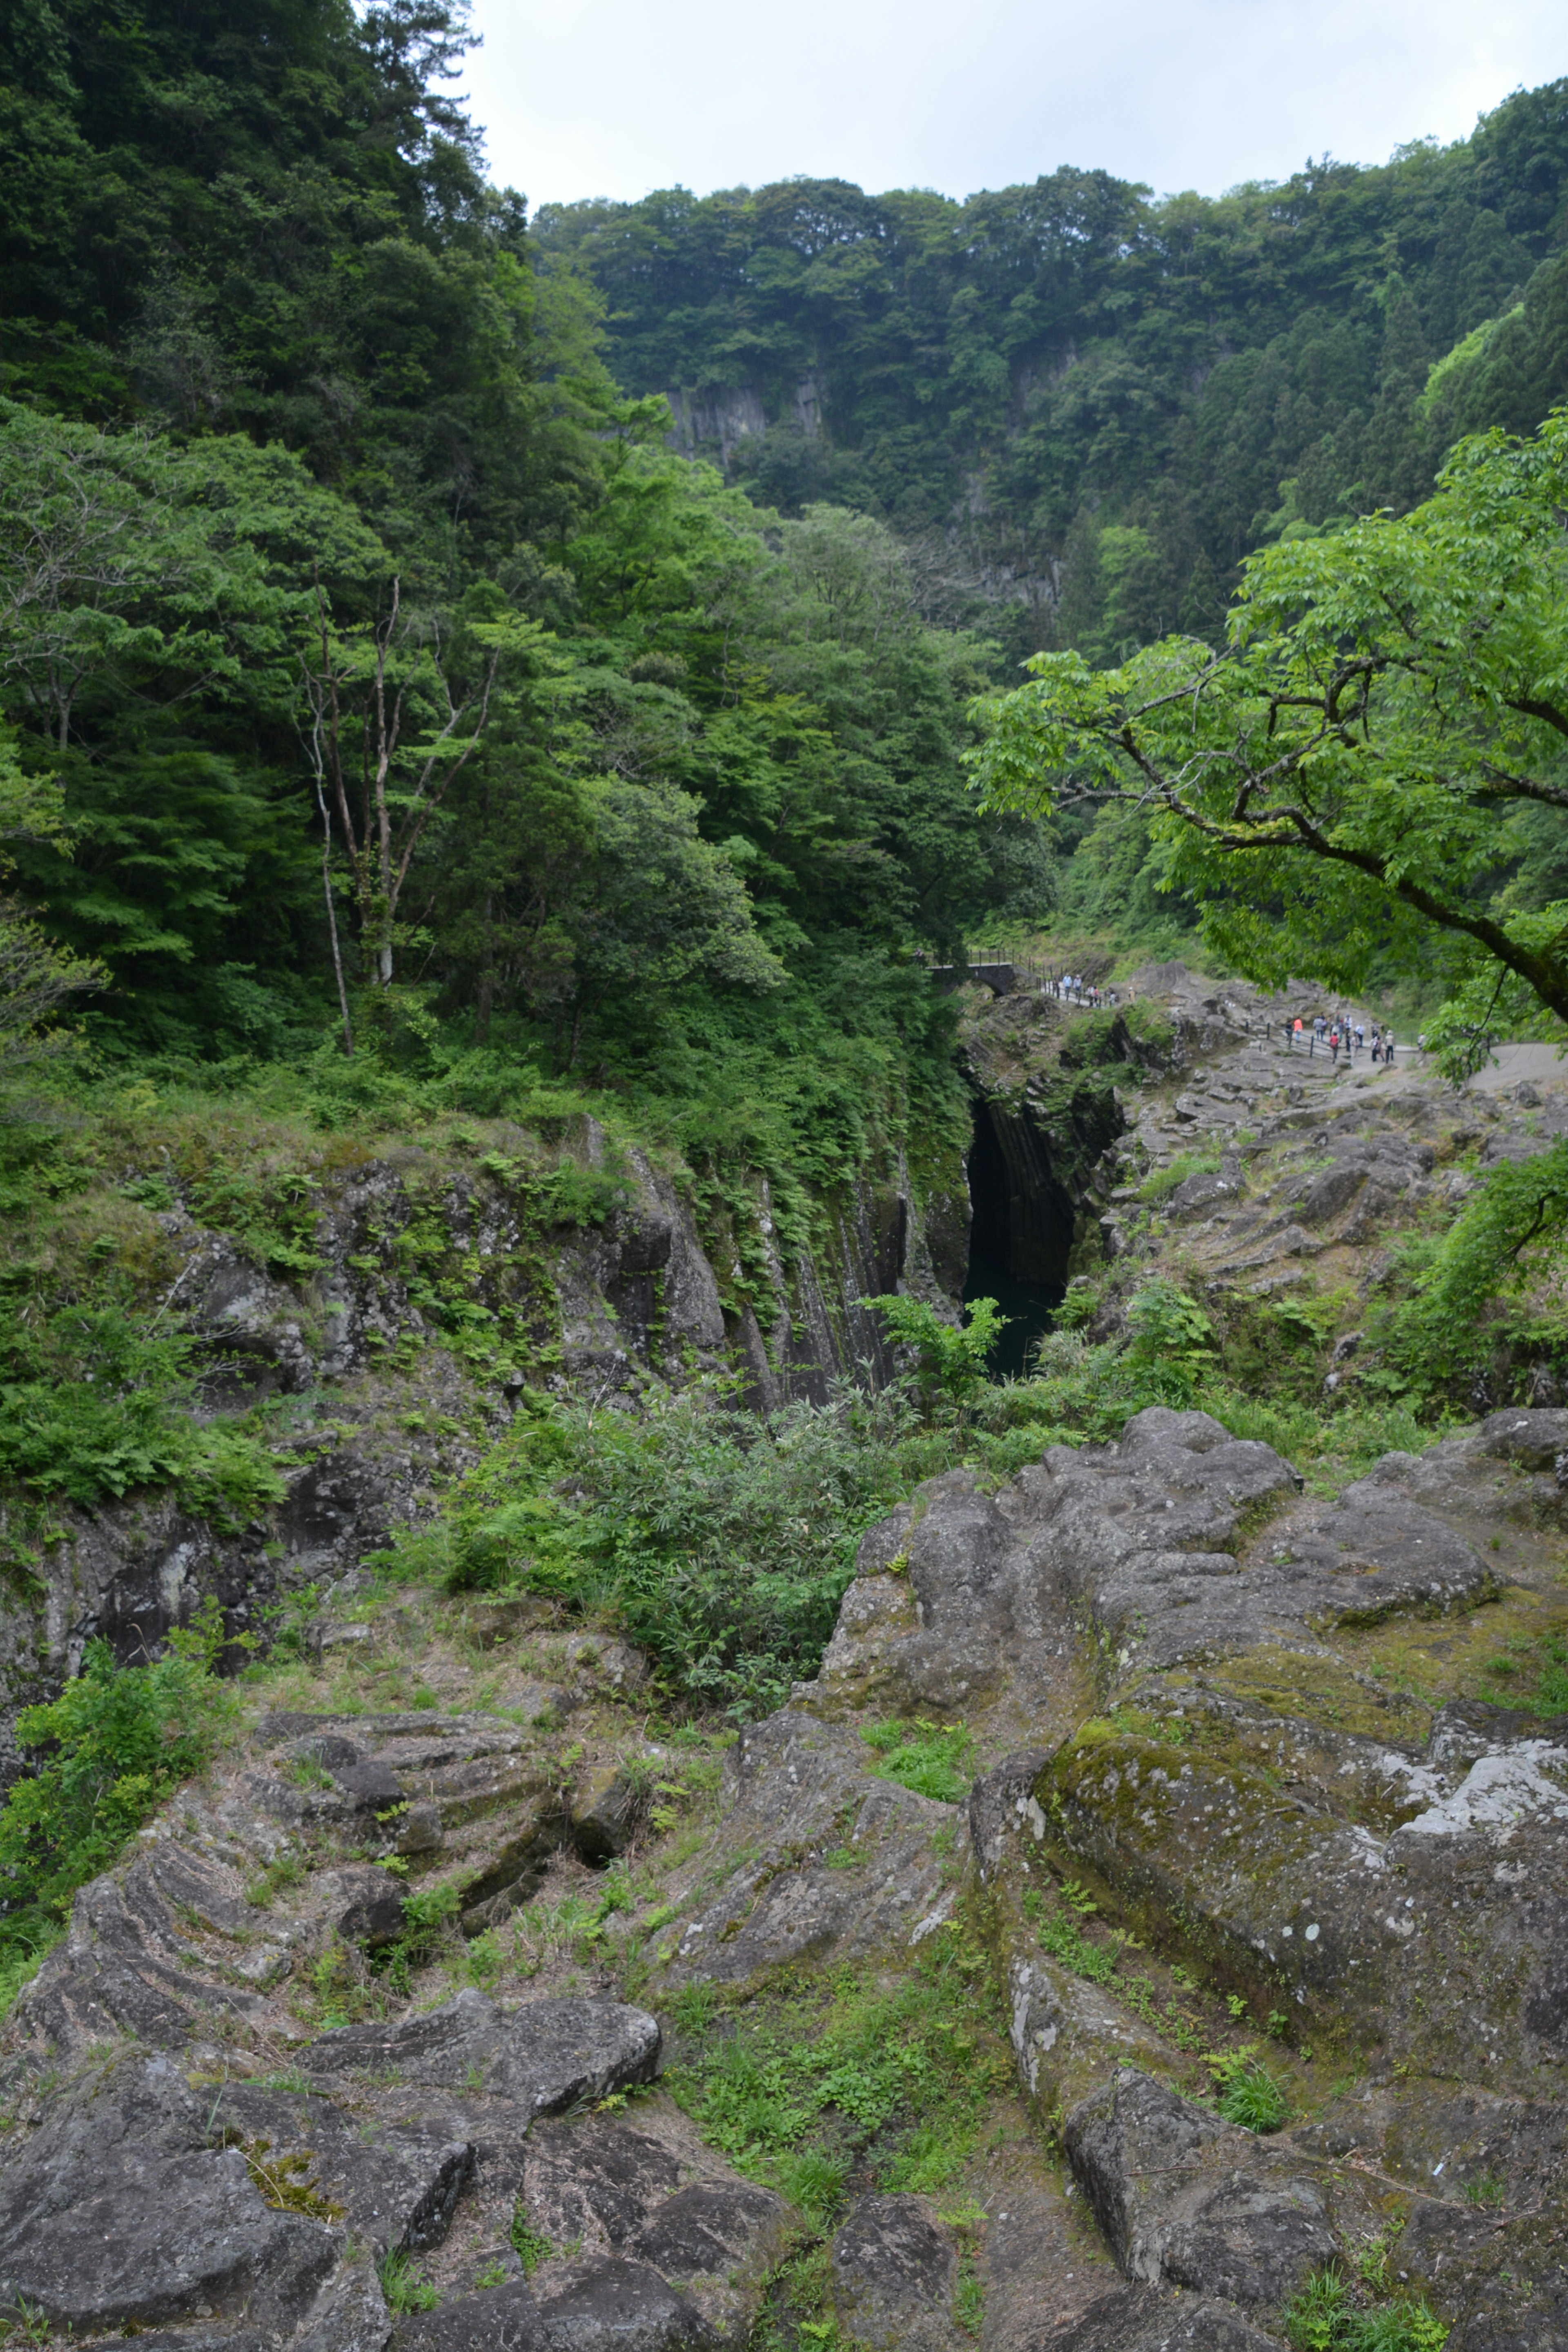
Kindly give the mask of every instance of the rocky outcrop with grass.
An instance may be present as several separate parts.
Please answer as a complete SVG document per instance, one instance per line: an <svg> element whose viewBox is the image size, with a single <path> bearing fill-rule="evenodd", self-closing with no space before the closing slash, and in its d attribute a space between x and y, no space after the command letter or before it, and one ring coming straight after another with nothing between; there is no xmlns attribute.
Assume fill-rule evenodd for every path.
<svg viewBox="0 0 1568 2352"><path fill-rule="evenodd" d="M1568 2344L1568 1411L1508 1402L1436 1428L1400 1402L1387 1300L1403 1260L1482 1168L1530 1149L1552 1104L1461 1102L1403 1077L1383 1090L1280 1070L1257 1041L1152 1090L1121 1153L1103 1256L1032 1380L923 1423L895 1394L769 1423L700 1406L562 1422L542 1455L513 1433L432 1524L440 1540L355 1566L235 1679L213 1675L224 1633L129 1672L102 1649L30 1735L38 1800L0 1822L15 1925L42 1955L5 2024L0 2299L33 2342L154 2339L161 2352L456 2352L461 2347L921 2347L923 2352L1547 2352Z"/></svg>
<svg viewBox="0 0 1568 2352"><path fill-rule="evenodd" d="M788 1217L766 1188L701 1185L675 1152L653 1153L578 1114L524 1129L505 1120L443 1119L407 1138L371 1120L324 1138L301 1120L190 1119L139 1105L134 1117L84 1121L68 1154L47 1130L34 1142L27 1218L9 1254L11 1369L37 1359L37 1379L12 1381L0 1443L0 1563L9 1577L0 1621L0 1775L15 1769L15 1712L53 1693L96 1640L127 1662L153 1656L167 1633L215 1601L232 1642L262 1641L304 1591L326 1591L405 1533L437 1523L442 1497L516 1419L563 1397L627 1412L712 1378L736 1381L751 1411L825 1399L837 1379L864 1369L885 1381L893 1359L862 1298L902 1283L939 1301L962 1286L968 1218L960 1168L914 1180L897 1152L832 1200L793 1200Z"/></svg>

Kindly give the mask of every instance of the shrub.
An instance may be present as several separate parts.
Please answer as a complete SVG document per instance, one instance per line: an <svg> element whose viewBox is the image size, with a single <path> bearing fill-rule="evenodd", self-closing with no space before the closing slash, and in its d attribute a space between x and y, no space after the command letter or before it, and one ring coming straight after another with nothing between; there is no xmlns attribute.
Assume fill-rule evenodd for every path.
<svg viewBox="0 0 1568 2352"><path fill-rule="evenodd" d="M233 1690L211 1671L224 1637L216 1602L208 1602L192 1630L170 1634L165 1654L149 1666L121 1667L103 1641L88 1643L79 1675L52 1702L22 1710L17 1718L17 1741L35 1757L31 1773L13 1785L0 1809L0 1885L5 1907L0 1918L0 1963L16 1990L30 1962L55 1939L76 1889L110 1865L171 1788L206 1763L236 1706Z"/></svg>
<svg viewBox="0 0 1568 2352"><path fill-rule="evenodd" d="M963 1328L947 1322L926 1302L899 1294L862 1298L858 1304L880 1315L894 1347L913 1350L913 1379L926 1421L932 1421L942 1402L962 1411L985 1383L987 1358L998 1336L1010 1318L1002 1316L995 1299L979 1298L966 1306Z"/></svg>
<svg viewBox="0 0 1568 2352"><path fill-rule="evenodd" d="M1159 1401L1179 1406L1188 1405L1200 1381L1213 1368L1215 1341L1212 1322L1189 1295L1166 1278L1156 1277L1139 1288L1128 1305L1128 1320L1132 1335L1127 1349L1128 1364L1162 1391Z"/></svg>
<svg viewBox="0 0 1568 2352"><path fill-rule="evenodd" d="M962 1458L953 1433L922 1431L901 1392L868 1397L846 1384L826 1407L798 1404L764 1417L731 1411L714 1386L699 1385L677 1396L654 1396L637 1418L565 1401L515 1430L468 1480L446 1528L390 1556L395 1567L440 1573L451 1590L529 1590L552 1594L575 1611L609 1613L647 1652L670 1691L746 1716L782 1704L793 1680L814 1673L833 1628L860 1532L925 1477Z"/></svg>

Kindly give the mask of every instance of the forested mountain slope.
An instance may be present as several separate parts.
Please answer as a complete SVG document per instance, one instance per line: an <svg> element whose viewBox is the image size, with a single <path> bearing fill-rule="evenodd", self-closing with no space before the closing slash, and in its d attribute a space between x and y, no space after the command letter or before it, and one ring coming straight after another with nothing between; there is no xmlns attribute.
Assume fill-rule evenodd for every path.
<svg viewBox="0 0 1568 2352"><path fill-rule="evenodd" d="M545 250L583 260L607 299L610 365L630 390L674 394L686 446L726 457L731 478L787 511L825 498L870 509L921 546L931 609L952 613L1000 597L986 624L1019 651L1058 641L1105 658L1172 628L1215 631L1242 558L1261 541L1376 506L1405 507L1427 494L1440 453L1462 432L1492 423L1528 432L1568 388L1568 81L1513 95L1452 147L1416 142L1375 169L1321 159L1280 183L1163 198L1096 169L1060 166L1032 184L954 200L923 190L869 195L845 181L797 181L698 197L678 187L633 205L594 202L548 208L535 226Z"/></svg>

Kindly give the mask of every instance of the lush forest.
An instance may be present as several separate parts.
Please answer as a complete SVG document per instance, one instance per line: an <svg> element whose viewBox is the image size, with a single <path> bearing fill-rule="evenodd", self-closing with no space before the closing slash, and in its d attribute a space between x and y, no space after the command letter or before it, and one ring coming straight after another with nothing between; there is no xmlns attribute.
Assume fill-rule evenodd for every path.
<svg viewBox="0 0 1568 2352"><path fill-rule="evenodd" d="M1121 654L1174 625L1212 637L1249 547L1332 531L1353 510L1419 500L1454 434L1489 421L1528 431L1563 388L1568 345L1568 83L1513 97L1454 148L1414 147L1376 170L1325 163L1278 185L1165 200L1089 169L957 203L822 184L528 212L486 178L479 134L452 94L468 36L450 0L245 0L243 6L23 0L0 26L0 719L5 1038L17 1067L85 1037L88 1070L397 1069L488 1108L534 1086L615 1095L689 1150L830 1187L880 1142L962 1129L947 1015L921 972L984 923L1168 934L1186 912L1156 888L1141 825L981 813L964 773L976 705L1037 642ZM691 420L743 390L773 422L729 448L729 473L680 454L665 394Z"/></svg>
<svg viewBox="0 0 1568 2352"><path fill-rule="evenodd" d="M542 1083L617 1089L685 1145L834 1181L923 1101L939 1127L954 1100L945 1021L915 962L995 911L1035 919L1049 908L1050 857L1037 824L977 816L960 766L971 698L994 673L988 644L921 617L906 547L879 520L832 507L784 522L668 448L664 403L624 396L602 352L602 294L575 265L535 247L521 197L488 184L476 132L448 93L467 40L460 7L407 0L357 15L342 0L52 6L10 10L0 36L0 709L5 724L7 1024L14 1054L50 1012L84 1025L99 1066L256 1067L336 1055L397 1066L490 1108Z"/></svg>
<svg viewBox="0 0 1568 2352"><path fill-rule="evenodd" d="M679 393L689 440L727 444L732 477L785 512L830 498L877 513L913 543L929 610L962 614L986 606L990 631L1016 652L1068 643L1105 660L1175 627L1213 635L1250 549L1373 507L1405 508L1428 494L1441 453L1459 434L1490 423L1529 432L1568 383L1568 80L1510 98L1458 144L1415 143L1375 169L1322 160L1278 183L1162 198L1099 170L1063 166L1033 183L953 201L925 190L871 194L836 180L550 208L535 225L543 249L588 267L609 303L609 363L632 391Z"/></svg>

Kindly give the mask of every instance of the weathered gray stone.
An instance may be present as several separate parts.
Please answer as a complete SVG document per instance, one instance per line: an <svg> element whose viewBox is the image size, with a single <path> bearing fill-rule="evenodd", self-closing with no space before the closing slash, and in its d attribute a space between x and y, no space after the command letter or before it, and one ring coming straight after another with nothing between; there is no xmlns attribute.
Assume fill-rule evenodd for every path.
<svg viewBox="0 0 1568 2352"><path fill-rule="evenodd" d="M435 2310L405 2318L396 2326L395 2352L549 2352L551 2342L531 2286L523 2280L514 2280L496 2288L447 2301Z"/></svg>
<svg viewBox="0 0 1568 2352"><path fill-rule="evenodd" d="M610 1763L590 1772L573 1797L570 1811L572 1837L579 1852L589 1861L604 1861L621 1854L631 1841L642 1807L640 1786L621 1763Z"/></svg>
<svg viewBox="0 0 1568 2352"><path fill-rule="evenodd" d="M949 2234L939 2226L921 2199L887 2194L858 2199L834 2237L831 2252L834 2305L843 2334L878 2352L894 2352L894 2347L910 2347L912 2352L946 2352L956 2337L951 2308L958 2260Z"/></svg>
<svg viewBox="0 0 1568 2352"><path fill-rule="evenodd" d="M396 1940L405 1933L405 1900L407 1888L395 1874L368 1864L348 1865L323 1876L318 1883L332 1900L334 1931L347 1941L362 1942L374 1948Z"/></svg>
<svg viewBox="0 0 1568 2352"><path fill-rule="evenodd" d="M130 2054L91 2071L58 2104L0 2179L0 2304L26 2302L60 2326L86 2334L187 2318L244 2319L264 2330L292 2331L337 2260L339 2242L322 2222L265 2204L239 2150L208 2146L204 2108L165 2057Z"/></svg>
<svg viewBox="0 0 1568 2352"><path fill-rule="evenodd" d="M539 2305L544 2342L550 2352L710 2352L717 2339L695 2304L672 2290L656 2272L643 2264L612 2256L601 2256L550 2266L550 2290L541 2293Z"/></svg>
<svg viewBox="0 0 1568 2352"><path fill-rule="evenodd" d="M385 2352L393 2327L375 2264L356 2248L345 2255L335 2273L330 2277L300 2326L292 2352Z"/></svg>
<svg viewBox="0 0 1568 2352"><path fill-rule="evenodd" d="M1339 2248L1319 2188L1306 2168L1274 2159L1257 2141L1133 2068L1126 2068L1068 2115L1063 2135L1069 2159L1120 2264L1131 2279L1148 2285L1171 2284L1246 2305L1274 2305L1288 2299L1309 2273L1334 2258Z"/></svg>
<svg viewBox="0 0 1568 2352"><path fill-rule="evenodd" d="M1037 2340L1039 2352L1284 2352L1284 2338L1265 2333L1233 2306L1185 2296L1179 2301L1146 2289L1130 2287L1113 2291L1059 2326L1045 2327Z"/></svg>
<svg viewBox="0 0 1568 2352"><path fill-rule="evenodd" d="M471 2141L451 2139L438 2126L422 2129L417 2124L355 2124L326 2097L280 2092L248 2084L227 2083L213 2104L207 2130L215 2144L237 2146L260 2178L309 2186L310 2193L340 2208L342 2219L353 2239L384 2252L417 2250L437 2244L446 2235L459 2193L472 2173L475 2151Z"/></svg>
<svg viewBox="0 0 1568 2352"><path fill-rule="evenodd" d="M129 2033L154 2049L180 2049L209 2031L216 2021L240 2021L261 2014L261 1997L241 1987L216 1981L189 1964L199 1959L158 1888L148 1862L139 1857L121 1882L108 1876L92 1881L74 1897L68 1931L15 2005L10 2038L58 2059Z"/></svg>
<svg viewBox="0 0 1568 2352"><path fill-rule="evenodd" d="M633 2240L657 2209L676 2192L681 2182L681 2165L664 2142L620 2119L591 2116L571 2123L542 2123L530 2137L525 2148L524 2193L531 2223L554 2244L585 2243L591 2251L618 2250Z"/></svg>
<svg viewBox="0 0 1568 2352"><path fill-rule="evenodd" d="M792 1706L760 1724L743 1727L731 1756L733 1798L724 1836L744 1856L720 1891L682 1930L672 1975L732 1981L783 1963L889 1949L904 1953L950 1915L954 1898L931 1841L935 1832L963 1823L958 1809L916 1794L870 1770L878 1759L857 1734ZM832 1866L828 1853L866 1854L866 1872Z"/></svg>
<svg viewBox="0 0 1568 2352"><path fill-rule="evenodd" d="M331 2032L308 2047L301 2063L313 2074L328 2077L349 2069L390 2069L407 2082L451 2087L477 2087L518 2102L530 2114L544 2114L655 2077L662 2042L657 2021L644 2011L612 2000L575 1998L542 2000L505 2012L470 1987L439 2008L390 2025L353 2025Z"/></svg>

